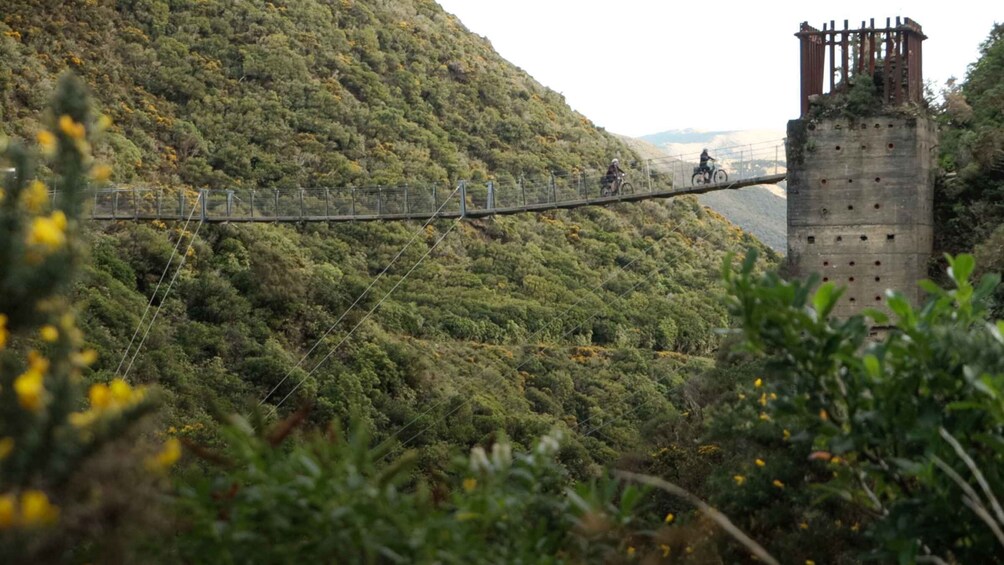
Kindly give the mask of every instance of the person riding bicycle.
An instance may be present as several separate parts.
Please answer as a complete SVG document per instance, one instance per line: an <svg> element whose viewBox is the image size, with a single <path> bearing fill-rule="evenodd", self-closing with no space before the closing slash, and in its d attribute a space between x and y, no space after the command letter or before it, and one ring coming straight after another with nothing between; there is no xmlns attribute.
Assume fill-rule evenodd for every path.
<svg viewBox="0 0 1004 565"><path fill-rule="evenodd" d="M612 187L623 173L619 166L619 160L615 157L609 165L605 175L601 178L601 194L606 195L612 193Z"/></svg>
<svg viewBox="0 0 1004 565"><path fill-rule="evenodd" d="M706 177L709 177L711 173L711 169L709 165L708 166L708 161L715 161L715 159L710 156L707 148L704 148L700 156L700 162L699 171L704 173Z"/></svg>

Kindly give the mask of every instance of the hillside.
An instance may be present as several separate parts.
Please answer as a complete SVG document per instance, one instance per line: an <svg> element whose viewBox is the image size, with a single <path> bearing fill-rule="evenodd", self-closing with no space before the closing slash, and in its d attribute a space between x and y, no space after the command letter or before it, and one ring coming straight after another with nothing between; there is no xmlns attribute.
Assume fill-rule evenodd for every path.
<svg viewBox="0 0 1004 565"><path fill-rule="evenodd" d="M367 288L420 228L419 224L383 223L288 226L201 226L185 266L130 374L139 382L161 384L169 394L167 420L181 426L208 422L213 411L242 411L248 402L288 413L300 402L313 403L313 421L359 419L382 438L411 422L416 444L430 446L429 464L441 464L447 446L478 444L501 429L525 445L558 423L576 433L575 473L583 473L639 444L644 426L671 417L670 390L709 366L728 321L719 298L718 270L724 254L760 245L691 199L429 226L367 294ZM33 139L42 124L41 107L56 76L69 68L86 78L100 108L114 123L96 152L114 164L114 182L263 187L432 182L588 167L615 153L631 159L631 149L568 108L558 96L498 57L484 39L474 36L432 2L309 1L269 4L153 1L85 2L47 13L32 2L16 1L3 16L3 131L16 138ZM101 356L89 378L105 382L113 376L179 237L188 236L181 225L100 224L92 232L93 263L78 291L84 329ZM407 274L426 251L430 256Z"/></svg>

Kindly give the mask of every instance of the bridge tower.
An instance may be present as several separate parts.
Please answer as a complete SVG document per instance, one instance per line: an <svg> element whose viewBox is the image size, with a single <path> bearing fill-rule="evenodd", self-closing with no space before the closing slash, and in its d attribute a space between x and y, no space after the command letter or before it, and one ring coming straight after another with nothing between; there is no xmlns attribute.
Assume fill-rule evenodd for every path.
<svg viewBox="0 0 1004 565"><path fill-rule="evenodd" d="M885 289L899 290L916 304L922 296L917 282L926 277L928 260L932 254L934 153L937 145L936 127L924 109L921 46L925 37L916 21L897 18L894 23L887 18L885 27L876 27L874 19L857 29L849 29L847 20L839 30L832 21L820 31L803 22L797 35L801 49L801 117L789 122L786 144L788 164L788 263L792 276L804 277L814 272L846 289L833 315L844 318L870 306L887 311Z"/></svg>

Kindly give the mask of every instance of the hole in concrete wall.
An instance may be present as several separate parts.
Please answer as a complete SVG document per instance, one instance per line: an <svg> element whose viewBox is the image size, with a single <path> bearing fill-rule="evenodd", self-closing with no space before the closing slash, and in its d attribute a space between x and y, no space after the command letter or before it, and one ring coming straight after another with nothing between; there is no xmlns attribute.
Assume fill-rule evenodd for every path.
<svg viewBox="0 0 1004 565"><path fill-rule="evenodd" d="M829 266L829 262L828 261L824 261L823 264L823 266Z"/></svg>
<svg viewBox="0 0 1004 565"><path fill-rule="evenodd" d="M827 216L828 214L828 209L826 208L822 208L820 211L821 215L823 216Z"/></svg>
<svg viewBox="0 0 1004 565"><path fill-rule="evenodd" d="M888 128L893 128L894 126L894 124L890 123L889 125L888 123Z"/></svg>
<svg viewBox="0 0 1004 565"><path fill-rule="evenodd" d="M867 148L867 146L863 144L860 147L861 150L866 150Z"/></svg>
<svg viewBox="0 0 1004 565"><path fill-rule="evenodd" d="M876 260L874 264L876 265L874 266L881 266L881 261Z"/></svg>
<svg viewBox="0 0 1004 565"><path fill-rule="evenodd" d="M881 278L882 277L877 276L875 277L874 278L875 282L880 282Z"/></svg>
<svg viewBox="0 0 1004 565"><path fill-rule="evenodd" d="M881 296L877 295L875 297L875 301L880 302L882 300Z"/></svg>
<svg viewBox="0 0 1004 565"><path fill-rule="evenodd" d="M829 278L827 277L823 277L822 281L824 282L828 282L829 280Z"/></svg>
<svg viewBox="0 0 1004 565"><path fill-rule="evenodd" d="M877 209L881 208L879 203L875 203L877 204L874 204L874 208Z"/></svg>
<svg viewBox="0 0 1004 565"><path fill-rule="evenodd" d="M849 277L849 282L853 282L855 281L855 277L851 276L853 277Z"/></svg>
<svg viewBox="0 0 1004 565"><path fill-rule="evenodd" d="M881 179L880 177L876 177L875 180L876 183L878 183L882 180Z"/></svg>
<svg viewBox="0 0 1004 565"><path fill-rule="evenodd" d="M807 240L809 244L814 244L815 242L815 237L813 236L809 236L808 235Z"/></svg>
<svg viewBox="0 0 1004 565"><path fill-rule="evenodd" d="M888 242L895 239L895 234L887 234L886 238Z"/></svg>
<svg viewBox="0 0 1004 565"><path fill-rule="evenodd" d="M838 236L840 235L836 236L836 241L838 242L842 242L842 236Z"/></svg>
<svg viewBox="0 0 1004 565"><path fill-rule="evenodd" d="M809 130L815 130L816 128L817 127L813 124L809 124L808 127Z"/></svg>
<svg viewBox="0 0 1004 565"><path fill-rule="evenodd" d="M890 143L886 146L890 149L893 149L894 147L894 143Z"/></svg>
<svg viewBox="0 0 1004 565"><path fill-rule="evenodd" d="M825 184L824 185L827 183L827 179L824 178L820 180L821 184Z"/></svg>
<svg viewBox="0 0 1004 565"><path fill-rule="evenodd" d="M838 152L839 151L841 150L841 147L841 146L839 145L835 146L835 148Z"/></svg>
<svg viewBox="0 0 1004 565"><path fill-rule="evenodd" d="M877 129L881 128L881 124L877 123L873 126Z"/></svg>
<svg viewBox="0 0 1004 565"><path fill-rule="evenodd" d="M848 184L849 183L853 183L853 179L847 179Z"/></svg>
<svg viewBox="0 0 1004 565"><path fill-rule="evenodd" d="M849 300L852 304L853 303L856 301L854 297L849 298Z"/></svg>
<svg viewBox="0 0 1004 565"><path fill-rule="evenodd" d="M854 209L853 205L848 205L847 208L848 210L852 210Z"/></svg>
<svg viewBox="0 0 1004 565"><path fill-rule="evenodd" d="M850 261L849 265L853 267L856 264L855 261Z"/></svg>
<svg viewBox="0 0 1004 565"><path fill-rule="evenodd" d="M861 235L860 238L861 241L867 241L868 239L867 235Z"/></svg>
<svg viewBox="0 0 1004 565"><path fill-rule="evenodd" d="M839 130L843 128L842 127L840 124L835 124L834 128L835 130Z"/></svg>
<svg viewBox="0 0 1004 565"><path fill-rule="evenodd" d="M861 125L861 129L867 129L867 124L862 123Z"/></svg>

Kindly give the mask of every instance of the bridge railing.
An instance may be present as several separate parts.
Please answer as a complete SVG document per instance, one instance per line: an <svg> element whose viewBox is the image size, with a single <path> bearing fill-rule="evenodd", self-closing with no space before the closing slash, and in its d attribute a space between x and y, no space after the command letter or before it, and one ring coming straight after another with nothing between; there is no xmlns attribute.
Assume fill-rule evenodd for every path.
<svg viewBox="0 0 1004 565"><path fill-rule="evenodd" d="M700 156L695 152L621 164L630 187L608 196L601 194L605 170L577 170L531 175L512 175L484 182L460 181L456 184L287 189L277 190L240 188L205 190L177 188L119 187L94 189L88 198L90 216L96 219L176 220L191 217L214 221L293 221L414 218L427 218L438 210L441 216L454 217L463 212L486 213L546 208L552 206L611 202L625 197L649 194L663 196L693 192L692 178ZM746 180L786 173L783 139L758 143L710 149L716 165L728 173L726 186ZM453 194L463 184L464 207Z"/></svg>

